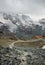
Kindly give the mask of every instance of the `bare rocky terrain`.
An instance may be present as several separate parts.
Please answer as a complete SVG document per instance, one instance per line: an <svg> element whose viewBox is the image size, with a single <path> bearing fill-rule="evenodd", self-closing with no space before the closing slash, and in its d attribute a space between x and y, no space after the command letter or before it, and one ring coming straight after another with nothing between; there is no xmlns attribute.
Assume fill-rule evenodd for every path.
<svg viewBox="0 0 45 65"><path fill-rule="evenodd" d="M11 48L9 47L1 46L0 44L0 65L45 65L45 50L40 48L28 47L27 48L23 47L15 47L15 46Z"/></svg>
<svg viewBox="0 0 45 65"><path fill-rule="evenodd" d="M44 49L45 45L45 22L44 24L45 19L40 20L43 21L38 23L40 24L35 24L33 20L28 16L24 14L25 15L21 14L22 15L18 14L13 15L6 13L0 13L1 14L0 17L0 65L45 65L45 47Z"/></svg>

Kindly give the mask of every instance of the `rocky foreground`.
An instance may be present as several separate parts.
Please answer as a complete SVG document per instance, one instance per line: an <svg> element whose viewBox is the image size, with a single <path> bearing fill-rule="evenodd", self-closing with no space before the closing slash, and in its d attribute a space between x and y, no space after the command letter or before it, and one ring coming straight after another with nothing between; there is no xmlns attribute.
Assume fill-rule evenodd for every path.
<svg viewBox="0 0 45 65"><path fill-rule="evenodd" d="M31 48L20 48L14 47L12 48L8 47L0 46L0 65L45 65L45 50L44 49L29 47Z"/></svg>

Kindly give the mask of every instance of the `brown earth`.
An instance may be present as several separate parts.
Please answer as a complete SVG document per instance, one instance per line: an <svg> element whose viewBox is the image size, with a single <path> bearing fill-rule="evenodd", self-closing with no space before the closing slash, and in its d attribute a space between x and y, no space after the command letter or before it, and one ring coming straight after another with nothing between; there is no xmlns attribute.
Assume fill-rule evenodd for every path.
<svg viewBox="0 0 45 65"><path fill-rule="evenodd" d="M25 40L16 40L5 38L0 39L0 45L5 45L6 46L13 43L14 41L14 45L19 46L23 46L28 47L32 46L39 47L43 47L41 46L45 45L45 36L36 36L32 38L32 39L24 41Z"/></svg>
<svg viewBox="0 0 45 65"><path fill-rule="evenodd" d="M35 37L31 37L34 39L45 38L45 36L33 36Z"/></svg>

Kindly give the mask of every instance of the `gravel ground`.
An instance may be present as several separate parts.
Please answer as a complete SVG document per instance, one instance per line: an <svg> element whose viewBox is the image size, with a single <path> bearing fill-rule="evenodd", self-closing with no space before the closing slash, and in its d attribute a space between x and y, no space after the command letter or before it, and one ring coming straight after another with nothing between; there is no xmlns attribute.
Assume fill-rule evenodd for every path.
<svg viewBox="0 0 45 65"><path fill-rule="evenodd" d="M0 65L45 65L45 50L44 49L31 47L29 48L22 48L18 47L20 48L14 47L12 48L8 47L0 46Z"/></svg>

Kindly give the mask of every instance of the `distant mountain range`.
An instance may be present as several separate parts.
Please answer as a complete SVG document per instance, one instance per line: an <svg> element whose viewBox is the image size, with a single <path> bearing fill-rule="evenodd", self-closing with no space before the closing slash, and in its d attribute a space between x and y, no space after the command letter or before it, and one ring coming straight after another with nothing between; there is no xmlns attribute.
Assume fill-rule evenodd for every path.
<svg viewBox="0 0 45 65"><path fill-rule="evenodd" d="M14 14L16 15L4 13L0 13L0 36L3 37L1 36L5 37L5 36L9 37L9 35L12 39L12 36L14 40L15 38L18 39L16 38L25 39L29 39L34 36L45 36L45 19L44 18L38 21L38 24L35 24L33 20L27 15L23 14Z"/></svg>

